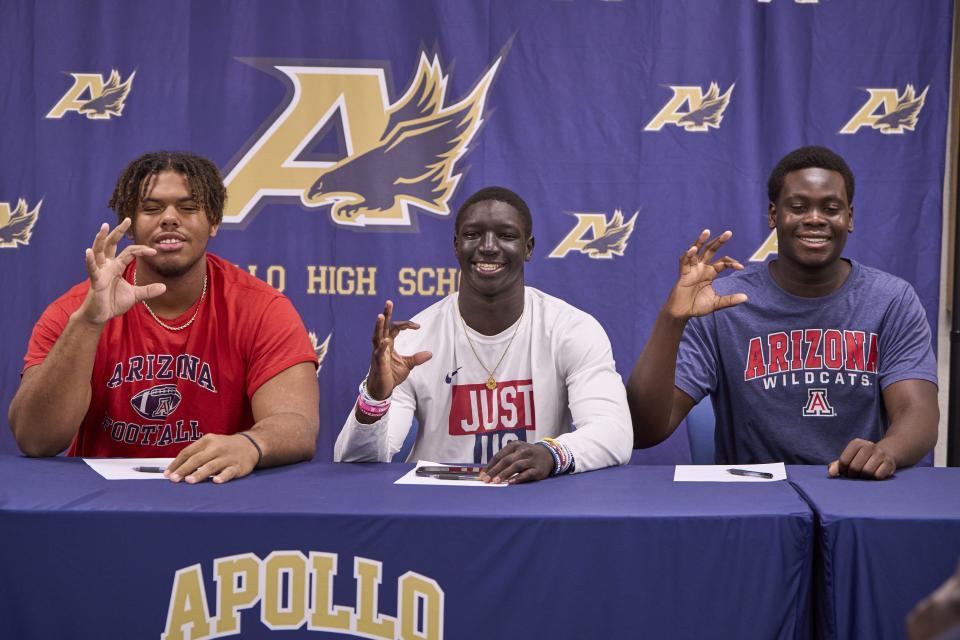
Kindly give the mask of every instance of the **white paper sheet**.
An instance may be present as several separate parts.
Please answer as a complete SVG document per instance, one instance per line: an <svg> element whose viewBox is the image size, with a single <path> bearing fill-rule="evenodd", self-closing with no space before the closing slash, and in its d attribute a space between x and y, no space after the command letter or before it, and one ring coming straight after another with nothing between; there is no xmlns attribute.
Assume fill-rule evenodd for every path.
<svg viewBox="0 0 960 640"><path fill-rule="evenodd" d="M416 463L416 467L403 476L396 480L394 484L403 484L430 485L435 486L439 485L469 487L504 487L509 486L505 483L498 484L488 483L484 483L478 480L447 480L435 478L416 476L416 469L423 466L435 466L441 463L420 460Z"/></svg>
<svg viewBox="0 0 960 640"><path fill-rule="evenodd" d="M773 482L787 479L784 463L777 463L742 465L677 465L675 469L674 481L729 482ZM730 474L729 469L737 469L770 473L774 476L770 479Z"/></svg>
<svg viewBox="0 0 960 640"><path fill-rule="evenodd" d="M163 480L170 481L161 473L135 471L135 467L157 467L166 468L175 458L84 458L85 462L95 471L107 480Z"/></svg>

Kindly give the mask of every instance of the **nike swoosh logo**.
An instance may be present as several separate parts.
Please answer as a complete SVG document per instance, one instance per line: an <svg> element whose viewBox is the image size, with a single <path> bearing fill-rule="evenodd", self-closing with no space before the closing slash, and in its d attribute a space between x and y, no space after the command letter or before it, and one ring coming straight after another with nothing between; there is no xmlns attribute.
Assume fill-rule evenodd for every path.
<svg viewBox="0 0 960 640"><path fill-rule="evenodd" d="M457 369L450 373L446 374L445 378L445 382L451 385L453 376L455 376L462 367L462 366L457 368Z"/></svg>

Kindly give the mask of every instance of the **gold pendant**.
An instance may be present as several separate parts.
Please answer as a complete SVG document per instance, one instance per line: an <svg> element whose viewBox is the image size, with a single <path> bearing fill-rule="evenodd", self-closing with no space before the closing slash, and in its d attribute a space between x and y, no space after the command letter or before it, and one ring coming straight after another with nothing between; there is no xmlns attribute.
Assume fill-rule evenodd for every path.
<svg viewBox="0 0 960 640"><path fill-rule="evenodd" d="M486 382L486 387L490 390L495 390L497 387L497 383L493 376L491 375L489 376Z"/></svg>

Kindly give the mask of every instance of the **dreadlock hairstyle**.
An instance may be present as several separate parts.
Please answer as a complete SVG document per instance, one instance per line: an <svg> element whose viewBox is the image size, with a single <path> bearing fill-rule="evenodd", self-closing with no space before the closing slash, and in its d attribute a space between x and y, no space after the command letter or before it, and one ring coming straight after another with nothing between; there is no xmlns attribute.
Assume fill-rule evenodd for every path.
<svg viewBox="0 0 960 640"><path fill-rule="evenodd" d="M211 225L218 225L222 221L226 192L219 170L208 158L185 152L158 151L145 154L129 164L120 176L108 204L117 214L119 222L128 217L132 219L137 209L149 190L157 174L169 170L185 175L191 195L203 209Z"/></svg>

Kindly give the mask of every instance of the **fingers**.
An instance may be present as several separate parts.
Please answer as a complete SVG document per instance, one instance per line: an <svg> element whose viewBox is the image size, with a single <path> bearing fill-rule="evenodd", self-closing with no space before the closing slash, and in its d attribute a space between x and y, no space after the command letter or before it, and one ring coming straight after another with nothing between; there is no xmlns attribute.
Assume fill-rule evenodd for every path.
<svg viewBox="0 0 960 640"><path fill-rule="evenodd" d="M378 314L375 324L374 331L372 337L372 342L374 349L378 348L384 338L383 333L383 329L385 322L385 318L384 314Z"/></svg>
<svg viewBox="0 0 960 640"><path fill-rule="evenodd" d="M416 330L420 328L420 324L410 321L397 321L389 324L386 338L393 340L402 331L408 329Z"/></svg>
<svg viewBox="0 0 960 640"><path fill-rule="evenodd" d="M732 237L732 231L727 230L708 243L704 249L702 257L703 261L708 262L710 261L722 245ZM704 231L709 234L708 230ZM701 235L702 238L703 233Z"/></svg>
<svg viewBox="0 0 960 640"><path fill-rule="evenodd" d="M381 340L387 337L386 333L384 330L389 328L391 324L394 305L391 300L386 300L384 307L383 314L384 321L381 327L381 331L380 340Z"/></svg>
<svg viewBox="0 0 960 640"><path fill-rule="evenodd" d="M100 228L94 239L91 249L95 260L96 266L101 266L105 262L104 251L105 240L109 232L109 227L107 223L103 223Z"/></svg>
<svg viewBox="0 0 960 640"><path fill-rule="evenodd" d="M681 266L690 266L700 263L709 263L717 252L733 235L729 229L710 241L710 229L704 229L692 245L685 251L680 260ZM742 264L728 256L717 261L714 265L718 273L726 268L743 269Z"/></svg>
<svg viewBox="0 0 960 640"><path fill-rule="evenodd" d="M482 482L498 484L504 482L515 484L538 480L548 477L554 465L552 456L544 447L530 443L520 442L512 442L495 455L480 475Z"/></svg>
<svg viewBox="0 0 960 640"><path fill-rule="evenodd" d="M221 483L249 474L256 464L257 454L241 436L233 435L228 436L213 434L208 434L182 450L163 474L173 482L186 481L189 485L202 482L212 477L214 482Z"/></svg>
<svg viewBox="0 0 960 640"><path fill-rule="evenodd" d="M712 264L717 274L728 268L736 270L741 270L745 267L738 261L730 256L725 256L719 259Z"/></svg>
<svg viewBox="0 0 960 640"><path fill-rule="evenodd" d="M88 275L91 279L95 274L98 268L93 250L90 248L85 249L85 265Z"/></svg>
<svg viewBox="0 0 960 640"><path fill-rule="evenodd" d="M124 218L106 237L104 250L107 260L116 256L116 248L130 226L131 222L131 218Z"/></svg>
<svg viewBox="0 0 960 640"><path fill-rule="evenodd" d="M893 457L876 443L858 438L848 443L840 457L828 466L828 474L832 477L843 476L853 478L861 478L882 480L891 477L896 472L896 463Z"/></svg>

